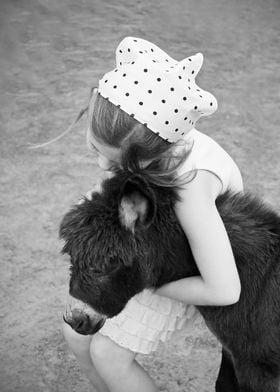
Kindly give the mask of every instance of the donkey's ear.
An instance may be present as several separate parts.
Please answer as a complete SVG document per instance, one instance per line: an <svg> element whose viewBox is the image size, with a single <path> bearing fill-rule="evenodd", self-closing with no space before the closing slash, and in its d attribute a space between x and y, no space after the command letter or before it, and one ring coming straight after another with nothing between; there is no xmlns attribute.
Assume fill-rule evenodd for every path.
<svg viewBox="0 0 280 392"><path fill-rule="evenodd" d="M156 204L155 195L153 191L147 183L140 176L136 175L129 178L125 183L122 190L119 203L119 215L121 224L125 227L130 230L134 233L136 228L137 224L148 227L152 223L156 213Z"/></svg>

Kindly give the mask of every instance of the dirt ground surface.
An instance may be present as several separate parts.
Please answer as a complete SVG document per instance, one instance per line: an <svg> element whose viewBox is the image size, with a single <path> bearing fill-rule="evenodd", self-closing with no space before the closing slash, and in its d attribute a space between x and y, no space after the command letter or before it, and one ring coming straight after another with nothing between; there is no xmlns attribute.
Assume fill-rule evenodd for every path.
<svg viewBox="0 0 280 392"><path fill-rule="evenodd" d="M0 58L1 200L1 274L0 319L1 325L0 392L40 392L93 391L64 342L61 331L62 316L68 285L68 260L60 255L62 244L58 239L58 227L63 214L89 189L95 184L100 175L95 160L87 150L85 139L86 120L81 121L73 132L62 140L46 148L31 150L27 148L28 144L49 140L65 130L81 107L86 103L90 87L107 71L114 67L114 50L122 38L128 35L137 36L153 41L179 60L201 50L205 56L204 66L197 79L199 85L215 94L219 102L219 109L216 114L199 122L198 129L214 137L235 159L242 171L246 187L279 209L280 140L279 123L280 4L278 0L173 0L118 0L0 0ZM161 392L213 392L220 359L220 345L203 325L198 329L185 331L176 339L149 356L138 356L139 360L155 379Z"/></svg>

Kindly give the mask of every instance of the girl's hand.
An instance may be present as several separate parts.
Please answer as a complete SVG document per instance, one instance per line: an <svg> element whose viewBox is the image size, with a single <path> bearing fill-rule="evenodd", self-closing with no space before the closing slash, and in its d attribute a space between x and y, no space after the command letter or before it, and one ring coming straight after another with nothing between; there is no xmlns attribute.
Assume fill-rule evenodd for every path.
<svg viewBox="0 0 280 392"><path fill-rule="evenodd" d="M92 194L98 192L96 193L101 193L102 189L101 182L100 182L96 184L91 190L86 193L85 197L90 200L92 199Z"/></svg>
<svg viewBox="0 0 280 392"><path fill-rule="evenodd" d="M79 199L78 204L79 205L83 203L85 199L85 198L89 200L93 199L92 198L92 194L96 192L100 193L102 190L101 182L97 183L94 187L95 188L93 188L87 192L83 198Z"/></svg>
<svg viewBox="0 0 280 392"><path fill-rule="evenodd" d="M112 172L106 171L108 172L104 172L104 175L102 179L90 190L85 194L85 198L86 198L89 200L93 199L92 198L92 194L96 192L99 193L103 192L102 191L102 183L104 179L110 178L114 176L114 173ZM79 200L78 204L82 204L84 200L84 196L83 198Z"/></svg>

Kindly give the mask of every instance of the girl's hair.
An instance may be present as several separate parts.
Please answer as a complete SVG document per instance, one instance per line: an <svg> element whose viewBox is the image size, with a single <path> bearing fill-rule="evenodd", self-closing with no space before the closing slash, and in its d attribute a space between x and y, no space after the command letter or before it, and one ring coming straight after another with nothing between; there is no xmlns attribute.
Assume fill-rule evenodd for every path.
<svg viewBox="0 0 280 392"><path fill-rule="evenodd" d="M113 147L121 149L121 166L131 171L136 172L143 173L149 182L155 185L167 187L180 187L194 178L197 171L193 170L178 177L177 171L186 160L189 155L192 148L192 144L186 149L187 142L182 139L179 142L171 143L163 139L147 127L100 95L101 94L95 94L89 106L89 114L90 126L87 135L87 140L89 148L91 148L90 133L101 143Z"/></svg>

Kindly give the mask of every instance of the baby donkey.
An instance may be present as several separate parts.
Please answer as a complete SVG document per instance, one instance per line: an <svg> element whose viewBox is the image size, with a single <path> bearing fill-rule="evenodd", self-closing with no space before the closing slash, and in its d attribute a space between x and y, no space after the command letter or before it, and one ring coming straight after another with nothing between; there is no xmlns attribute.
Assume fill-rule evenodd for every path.
<svg viewBox="0 0 280 392"><path fill-rule="evenodd" d="M176 218L173 207L177 199L176 190L152 185L142 172L132 173L127 170L121 170L114 177L103 181L101 193L93 192L91 200L85 199L81 204L74 207L63 218L60 228L60 236L65 242L63 252L70 255L70 295L78 302L67 309L63 319L81 334L92 334L98 331L107 319L120 313L131 297L146 288L154 289L168 282L195 275L199 273L186 238ZM234 379L226 375L228 370L220 369L220 379L221 391L230 391L234 382L237 386L235 390L242 392L279 392L280 373L280 217L269 207L256 198L248 194L233 195L226 193L217 199L217 206L226 228L231 242L240 277L242 290L239 302L229 306L199 306L198 308L209 328L222 344L226 359L223 366L231 367Z"/></svg>

